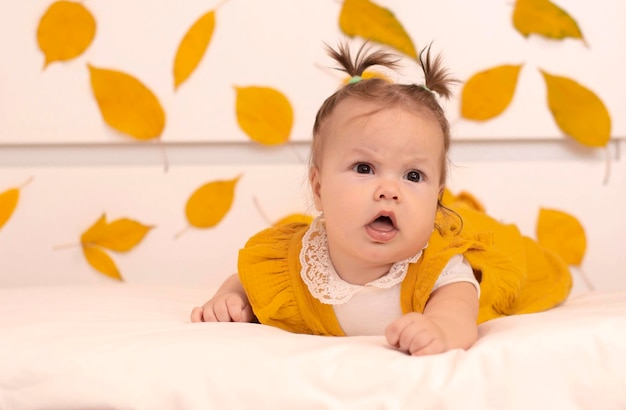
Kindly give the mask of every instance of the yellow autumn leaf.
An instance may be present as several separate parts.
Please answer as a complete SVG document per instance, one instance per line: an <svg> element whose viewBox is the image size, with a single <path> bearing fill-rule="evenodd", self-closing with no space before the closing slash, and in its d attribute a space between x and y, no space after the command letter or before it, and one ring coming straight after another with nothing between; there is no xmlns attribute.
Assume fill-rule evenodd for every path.
<svg viewBox="0 0 626 410"><path fill-rule="evenodd" d="M236 117L240 128L253 140L264 145L277 145L288 141L293 123L293 110L289 101L282 93L275 89L267 87L250 86L248 87L235 87L236 93Z"/></svg>
<svg viewBox="0 0 626 410"><path fill-rule="evenodd" d="M186 33L179 46L175 57L173 70L174 84L175 90L191 75L198 65L203 57L210 42L215 28L215 11L210 11L199 18Z"/></svg>
<svg viewBox="0 0 626 410"><path fill-rule="evenodd" d="M0 227L1 229L9 219L13 213L17 205L19 198L19 189L15 188L12 188L7 190L0 194Z"/></svg>
<svg viewBox="0 0 626 410"><path fill-rule="evenodd" d="M85 245L89 244L100 246L118 252L125 252L130 250L138 244L152 227L144 225L134 220L127 218L121 218L108 223L104 214L81 236L81 242Z"/></svg>
<svg viewBox="0 0 626 410"><path fill-rule="evenodd" d="M165 125L165 113L159 101L152 91L137 79L125 73L114 70L97 68L88 64L91 80L91 84L93 92L105 122L113 128L138 140L149 140L160 137Z"/></svg>
<svg viewBox="0 0 626 410"><path fill-rule="evenodd" d="M130 250L140 243L148 232L148 231L154 227L144 225L134 220L127 218L123 218L113 221L108 225L107 234L96 241L97 244L108 249L119 252L125 252Z"/></svg>
<svg viewBox="0 0 626 410"><path fill-rule="evenodd" d="M190 225L199 228L207 228L215 226L221 221L231 208L234 197L234 193L235 187L241 176L237 176L235 179L229 180L212 181L203 185L193 192L187 201L185 210L187 219Z"/></svg>
<svg viewBox="0 0 626 410"><path fill-rule="evenodd" d="M549 74L544 71L540 70L546 83L548 106L556 123L562 132L584 145L594 147L606 146L610 139L611 133L611 117L606 107L600 98L593 92L575 81L568 78Z"/></svg>
<svg viewBox="0 0 626 410"><path fill-rule="evenodd" d="M551 250L560 255L567 264L578 266L580 265L584 256L586 248L586 237L584 229L579 221L574 217L561 211L541 208L540 211L537 224L537 239L540 244L546 248Z"/></svg>
<svg viewBox="0 0 626 410"><path fill-rule="evenodd" d="M522 65L501 65L476 73L467 81L463 87L461 97L461 113L462 117L472 120L483 121L491 119L496 116L501 114L509 105L513 98L519 75Z"/></svg>
<svg viewBox="0 0 626 410"><path fill-rule="evenodd" d="M83 252L86 259L91 266L99 272L114 279L121 281L123 280L121 275L115 263L109 255L103 250L97 247L88 245L82 245Z"/></svg>
<svg viewBox="0 0 626 410"><path fill-rule="evenodd" d="M563 39L567 37L584 40L580 29L577 23L565 10L548 0L517 0L513 12L513 24L517 31L521 33L525 38L532 34L537 34L552 39Z"/></svg>
<svg viewBox="0 0 626 410"><path fill-rule="evenodd" d="M94 245L97 240L104 235L108 224L105 214L102 214L98 220L84 232L81 236L81 243L84 245Z"/></svg>
<svg viewBox="0 0 626 410"><path fill-rule="evenodd" d="M418 59L417 52L412 40L402 25L395 16L389 9L382 7L369 0L345 0L342 7L339 18L339 25L341 30L347 35L351 37L358 36L366 40L375 42L389 46L416 60Z"/></svg>
<svg viewBox="0 0 626 410"><path fill-rule="evenodd" d="M286 216L275 222L274 225L275 226L283 225L291 223L302 223L309 224L314 220L312 216L299 213L295 213Z"/></svg>
<svg viewBox="0 0 626 410"><path fill-rule="evenodd" d="M40 20L37 30L37 38L38 44L45 57L44 69L50 62L70 60L80 55L89 47L95 35L96 27L96 22L90 11L85 8L83 4L70 1L56 1L49 7Z"/></svg>

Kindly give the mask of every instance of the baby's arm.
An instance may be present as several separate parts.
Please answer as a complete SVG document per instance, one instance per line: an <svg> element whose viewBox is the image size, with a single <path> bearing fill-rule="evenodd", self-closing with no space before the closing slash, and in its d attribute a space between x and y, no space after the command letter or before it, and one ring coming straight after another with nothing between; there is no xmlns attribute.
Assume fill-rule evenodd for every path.
<svg viewBox="0 0 626 410"><path fill-rule="evenodd" d="M475 342L478 336L477 322L478 308L478 301L477 290L473 284L466 282L458 282L443 286L432 293L423 314L414 312L406 314L389 325L386 330L386 336L388 343L405 351L412 355L423 355L439 353L452 349L459 348L467 349Z"/></svg>
<svg viewBox="0 0 626 410"><path fill-rule="evenodd" d="M252 310L247 297L239 279L236 273L225 280L214 296L201 307L195 307L191 313L191 322L251 322L254 318Z"/></svg>

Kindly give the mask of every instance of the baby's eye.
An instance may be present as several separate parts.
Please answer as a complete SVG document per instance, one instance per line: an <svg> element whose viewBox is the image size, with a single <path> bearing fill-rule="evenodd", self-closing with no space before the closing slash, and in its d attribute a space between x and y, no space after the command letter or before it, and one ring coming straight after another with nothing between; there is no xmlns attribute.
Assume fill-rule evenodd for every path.
<svg viewBox="0 0 626 410"><path fill-rule="evenodd" d="M406 179L413 182L419 182L423 180L423 176L421 172L417 171L411 171L406 174Z"/></svg>
<svg viewBox="0 0 626 410"><path fill-rule="evenodd" d="M368 174L372 173L372 169L370 165L365 163L359 163L354 165L353 170L358 173L363 174Z"/></svg>

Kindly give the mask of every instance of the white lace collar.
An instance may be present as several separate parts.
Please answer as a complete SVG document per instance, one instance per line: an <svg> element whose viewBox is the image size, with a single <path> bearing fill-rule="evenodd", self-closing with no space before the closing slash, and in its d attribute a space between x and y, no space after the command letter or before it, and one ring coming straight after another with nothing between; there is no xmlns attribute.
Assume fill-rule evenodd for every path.
<svg viewBox="0 0 626 410"><path fill-rule="evenodd" d="M375 280L364 285L357 285L349 283L340 278L336 272L329 257L326 228L322 217L318 216L312 223L302 239L302 248L299 258L302 266L301 277L312 295L323 303L328 304L342 304L348 301L352 296L360 291L365 287L390 288L398 284L405 278L409 263L414 263L421 257L422 251L410 258L394 263L387 274Z"/></svg>

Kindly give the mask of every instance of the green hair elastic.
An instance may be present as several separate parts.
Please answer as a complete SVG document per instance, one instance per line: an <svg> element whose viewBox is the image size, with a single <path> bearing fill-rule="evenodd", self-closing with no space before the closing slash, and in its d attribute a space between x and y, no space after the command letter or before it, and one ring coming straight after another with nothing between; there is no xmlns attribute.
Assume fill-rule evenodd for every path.
<svg viewBox="0 0 626 410"><path fill-rule="evenodd" d="M420 85L420 87L421 87L425 90L432 94L434 94L433 91L424 84Z"/></svg>
<svg viewBox="0 0 626 410"><path fill-rule="evenodd" d="M349 79L348 84L354 84L359 82L362 81L363 78L361 76L357 75L354 76Z"/></svg>

